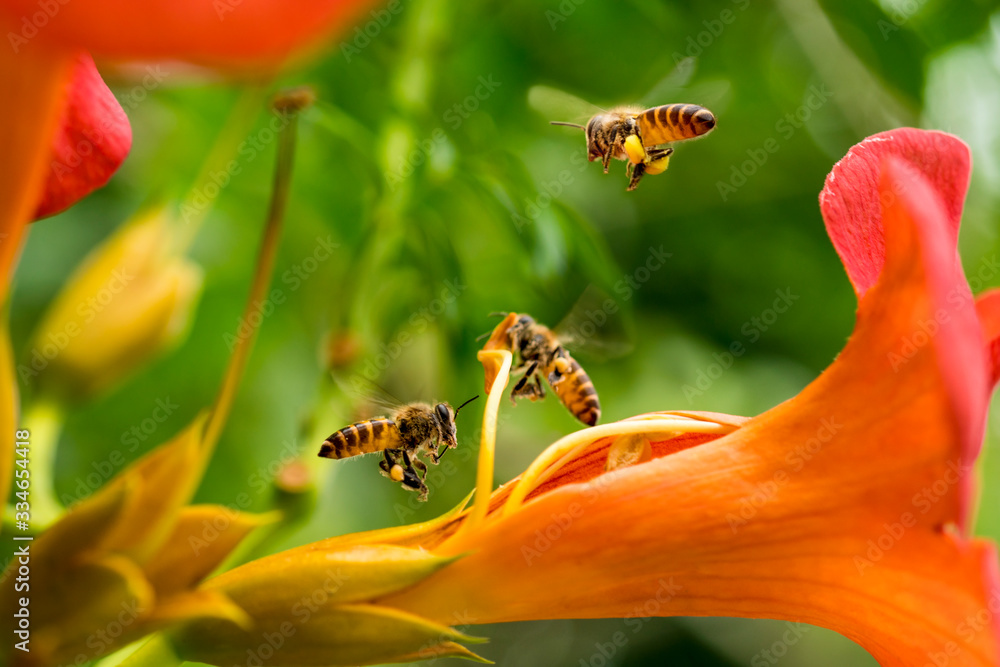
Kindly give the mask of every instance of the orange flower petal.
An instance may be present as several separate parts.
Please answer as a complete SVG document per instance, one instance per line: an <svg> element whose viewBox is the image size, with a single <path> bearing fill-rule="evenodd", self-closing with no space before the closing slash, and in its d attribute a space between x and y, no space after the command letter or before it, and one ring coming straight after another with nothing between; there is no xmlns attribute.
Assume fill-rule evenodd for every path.
<svg viewBox="0 0 1000 667"><path fill-rule="evenodd" d="M56 129L65 100L73 57L67 53L38 49L17 54L6 48L0 55L0 77L5 87L5 102L0 113L0 146L4 147L5 159L0 162L0 296L6 296L17 253L20 248L26 225L33 217L43 192L51 154L51 139ZM0 12L0 30L5 34L15 27Z"/></svg>
<svg viewBox="0 0 1000 667"><path fill-rule="evenodd" d="M12 33L26 38L21 50L25 52L35 48L34 39L87 50L103 57L119 59L176 59L213 64L262 64L282 62L295 50L313 45L368 7L369 2L354 0L155 0L139 3L123 3L117 0L74 0L70 2L27 0L3 0L0 7L14 26Z"/></svg>

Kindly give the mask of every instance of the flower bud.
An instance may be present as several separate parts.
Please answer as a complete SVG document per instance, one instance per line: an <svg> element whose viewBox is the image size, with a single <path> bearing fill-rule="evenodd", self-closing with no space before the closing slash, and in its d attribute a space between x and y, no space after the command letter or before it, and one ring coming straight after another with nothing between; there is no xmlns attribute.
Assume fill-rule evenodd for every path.
<svg viewBox="0 0 1000 667"><path fill-rule="evenodd" d="M109 390L161 353L178 342L186 331L203 283L200 267L173 250L175 229L166 213L159 209L126 225L89 254L50 307L36 332L29 358L20 368L22 378L37 376L41 390L64 399L81 400Z"/></svg>

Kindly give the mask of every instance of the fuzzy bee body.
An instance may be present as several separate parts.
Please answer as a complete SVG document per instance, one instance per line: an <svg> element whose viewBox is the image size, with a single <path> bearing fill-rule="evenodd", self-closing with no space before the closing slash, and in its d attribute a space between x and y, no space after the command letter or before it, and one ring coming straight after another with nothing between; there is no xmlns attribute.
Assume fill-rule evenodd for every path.
<svg viewBox="0 0 1000 667"><path fill-rule="evenodd" d="M342 459L382 451L385 458L379 463L382 474L397 482L401 482L404 488L420 492L420 500L426 500L428 491L425 481L427 466L419 457L426 454L432 464L437 464L444 452L457 446L455 418L458 412L447 403L439 403L433 406L425 403L410 403L399 408L391 418L379 417L354 423L340 429L329 436L321 447L318 456L334 459Z"/></svg>
<svg viewBox="0 0 1000 667"><path fill-rule="evenodd" d="M598 396L591 380L579 363L571 356L555 333L526 314L509 313L497 328L492 339L501 338L508 350L519 353L520 363L514 371L524 373L511 391L511 399L526 398L534 401L545 397L545 391L541 383L543 376L565 407L579 420L589 426L595 425L600 418L601 410Z"/></svg>
<svg viewBox="0 0 1000 667"><path fill-rule="evenodd" d="M678 103L659 106L643 110L639 108L623 106L593 116L585 126L560 122L552 123L558 125L566 125L583 129L586 135L589 161L601 160L606 174L612 158L628 162L629 191L633 191L644 174L658 174L666 170L673 147L659 148L659 146L700 137L712 131L716 125L716 117L707 109L698 105Z"/></svg>

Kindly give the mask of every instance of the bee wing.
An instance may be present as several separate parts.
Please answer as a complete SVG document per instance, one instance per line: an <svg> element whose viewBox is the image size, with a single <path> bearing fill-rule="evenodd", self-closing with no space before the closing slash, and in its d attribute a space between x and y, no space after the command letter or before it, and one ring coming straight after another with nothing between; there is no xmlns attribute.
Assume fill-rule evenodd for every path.
<svg viewBox="0 0 1000 667"><path fill-rule="evenodd" d="M585 355L602 361L627 355L633 348L632 338L622 304L603 290L591 284L585 290L569 312L552 331L571 353L581 352Z"/></svg>
<svg viewBox="0 0 1000 667"><path fill-rule="evenodd" d="M729 102L731 87L730 80L719 78L693 82L697 62L694 57L688 57L678 62L671 72L654 84L652 88L641 98L643 109L653 108L661 105L680 102L694 104L708 108L716 115L723 113Z"/></svg>
<svg viewBox="0 0 1000 667"><path fill-rule="evenodd" d="M651 107L680 100L674 99L678 92L686 88L693 76L696 68L696 58L688 57L682 60L664 77L655 83L651 89L640 99Z"/></svg>
<svg viewBox="0 0 1000 667"><path fill-rule="evenodd" d="M540 114L552 121L566 121L584 124L593 116L600 113L602 109L571 94L558 89L542 85L531 86L528 92L528 104Z"/></svg>
<svg viewBox="0 0 1000 667"><path fill-rule="evenodd" d="M352 404L356 420L368 419L378 417L391 417L404 403L381 385L359 374L354 374L350 378L334 375L334 381Z"/></svg>

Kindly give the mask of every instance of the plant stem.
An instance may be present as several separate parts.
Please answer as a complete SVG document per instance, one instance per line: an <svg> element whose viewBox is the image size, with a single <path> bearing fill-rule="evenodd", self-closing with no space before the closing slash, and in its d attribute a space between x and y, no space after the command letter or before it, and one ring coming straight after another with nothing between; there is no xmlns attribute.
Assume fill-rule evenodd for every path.
<svg viewBox="0 0 1000 667"><path fill-rule="evenodd" d="M297 117L299 112L312 102L312 93L299 90L280 95L274 102L275 109L288 114L288 125L280 137L277 156L273 192L261 246L257 259L253 279L242 320L250 333L237 341L217 397L205 427L204 446L209 449L214 447L225 423L260 325L259 319L252 317L259 302L263 300L271 280L289 193L297 130Z"/></svg>
<svg viewBox="0 0 1000 667"><path fill-rule="evenodd" d="M265 95L263 86L255 85L246 89L234 105L210 150L180 208L183 224L179 226L176 243L178 253L183 254L193 241L211 208L210 202L205 201L207 186L212 183L213 174L228 173L228 166L236 154L240 143L246 139L260 110Z"/></svg>

